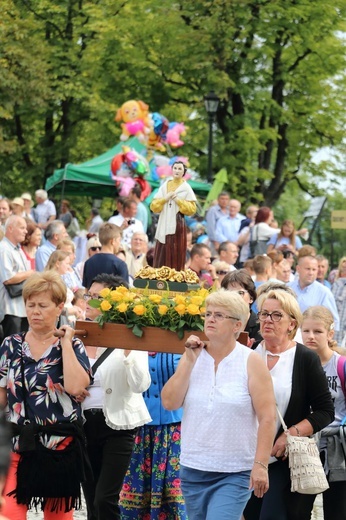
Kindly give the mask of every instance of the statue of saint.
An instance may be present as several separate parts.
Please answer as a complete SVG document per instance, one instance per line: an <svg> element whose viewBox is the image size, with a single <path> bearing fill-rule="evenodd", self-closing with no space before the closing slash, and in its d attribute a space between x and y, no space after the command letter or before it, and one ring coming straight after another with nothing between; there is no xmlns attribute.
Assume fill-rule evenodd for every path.
<svg viewBox="0 0 346 520"><path fill-rule="evenodd" d="M155 213L160 213L156 232L155 236L156 242L153 267L158 268L164 266L174 268L178 271L185 269L187 244L186 231L186 226L184 215L191 216L196 213L196 197L191 187L183 178L187 170L185 164L180 161L176 161L172 167L173 179L166 181L159 189L149 208Z"/></svg>

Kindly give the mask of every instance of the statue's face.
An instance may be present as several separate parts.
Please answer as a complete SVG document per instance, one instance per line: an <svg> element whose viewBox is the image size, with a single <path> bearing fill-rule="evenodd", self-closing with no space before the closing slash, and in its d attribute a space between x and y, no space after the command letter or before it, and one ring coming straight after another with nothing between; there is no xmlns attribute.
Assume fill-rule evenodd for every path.
<svg viewBox="0 0 346 520"><path fill-rule="evenodd" d="M184 173L184 168L183 164L178 163L174 163L172 169L173 175L175 178L179 178L183 177Z"/></svg>

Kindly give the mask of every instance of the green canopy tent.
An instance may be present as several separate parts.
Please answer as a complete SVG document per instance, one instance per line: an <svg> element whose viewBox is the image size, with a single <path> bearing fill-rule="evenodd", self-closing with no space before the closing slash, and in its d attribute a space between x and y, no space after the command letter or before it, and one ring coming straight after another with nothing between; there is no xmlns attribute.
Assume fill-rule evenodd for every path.
<svg viewBox="0 0 346 520"><path fill-rule="evenodd" d="M113 198L118 194L114 182L110 176L110 168L111 162L114 156L122 152L122 146L126 145L134 149L145 156L146 146L139 142L137 138L133 137L127 141L118 144L99 156L83 163L79 164L68 163L64 168L55 170L53 175L47 179L45 187L51 197L56 196L63 198L67 196L77 195L82 196L89 196L100 199L104 197L109 197ZM204 198L211 189L211 185L203 182L188 180L189 183L197 196ZM153 190L159 186L159 181L150 181Z"/></svg>

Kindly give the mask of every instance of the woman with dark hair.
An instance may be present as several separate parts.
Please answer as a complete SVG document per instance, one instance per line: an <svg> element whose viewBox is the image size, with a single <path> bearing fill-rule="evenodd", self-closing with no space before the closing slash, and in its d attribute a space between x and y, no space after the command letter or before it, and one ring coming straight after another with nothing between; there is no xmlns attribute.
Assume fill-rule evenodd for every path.
<svg viewBox="0 0 346 520"><path fill-rule="evenodd" d="M27 232L24 241L21 245L24 254L30 264L30 269L35 269L35 257L37 249L41 243L42 235L41 229L37 225L36 223L26 218L27 228Z"/></svg>
<svg viewBox="0 0 346 520"><path fill-rule="evenodd" d="M186 225L184 215L191 216L196 212L196 198L194 193L189 185L183 178L187 170L185 164L180 161L176 161L172 167L173 179L167 180L159 189L157 194L150 205L150 209L155 213L160 213L156 232L155 236L156 240L156 244L154 256L154 267L168 266L177 270L184 270L185 266L187 245L187 238Z"/></svg>
<svg viewBox="0 0 346 520"><path fill-rule="evenodd" d="M243 229L237 241L237 245L242 248L240 258L241 265L247 258L252 258L260 254L266 254L267 248L267 243L270 238L278 232L275 228L270 227L270 224L274 218L272 210L268 207L264 206L259 209L257 213L254 225Z"/></svg>
<svg viewBox="0 0 346 520"><path fill-rule="evenodd" d="M86 480L83 487L88 513L88 520L120 520L119 496L125 475L129 465L138 427L142 426L151 420L142 395L150 386L150 377L147 352L127 349L125 345L123 349L117 348L86 347L94 378L93 383L81 392L79 396L85 418L84 429L87 441L87 446L93 477ZM94 321L101 314L100 310L89 305L90 300L99 298L101 291L114 290L119 287L127 288L127 282L120 277L105 273L100 273L93 279L85 297L86 303L86 319Z"/></svg>
<svg viewBox="0 0 346 520"><path fill-rule="evenodd" d="M262 337L259 333L259 325L256 314L250 310L252 303L256 301L257 295L255 285L249 273L245 269L241 269L228 273L221 282L221 287L230 291L237 292L249 306L250 314L248 321L244 330L248 332L250 340L261 341Z"/></svg>

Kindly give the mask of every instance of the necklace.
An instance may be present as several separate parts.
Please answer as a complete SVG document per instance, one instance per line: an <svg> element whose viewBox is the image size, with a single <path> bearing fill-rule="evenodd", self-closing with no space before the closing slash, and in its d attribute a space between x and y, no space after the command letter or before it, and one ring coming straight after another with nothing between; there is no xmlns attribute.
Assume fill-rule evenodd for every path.
<svg viewBox="0 0 346 520"><path fill-rule="evenodd" d="M290 339L285 349L280 352L276 353L271 353L271 352L267 350L265 343L264 341L263 344L264 352L265 352L267 356L274 357L278 357L283 353L288 350L289 347L291 343L291 341Z"/></svg>
<svg viewBox="0 0 346 520"><path fill-rule="evenodd" d="M51 333L50 332L50 336L45 339L41 339L40 336L35 334L32 330L30 331L32 335L36 342L37 341L38 341L44 345L47 343L52 341L53 334Z"/></svg>

